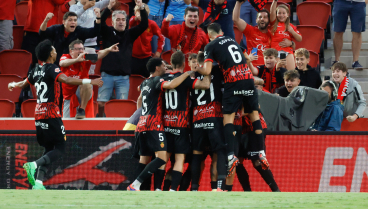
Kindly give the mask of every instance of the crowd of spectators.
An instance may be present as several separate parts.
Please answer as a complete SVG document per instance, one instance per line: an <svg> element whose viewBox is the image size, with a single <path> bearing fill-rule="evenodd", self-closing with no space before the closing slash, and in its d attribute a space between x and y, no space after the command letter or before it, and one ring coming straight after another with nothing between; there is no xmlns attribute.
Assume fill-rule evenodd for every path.
<svg viewBox="0 0 368 209"><path fill-rule="evenodd" d="M262 10L258 13L248 1L226 0L153 0L146 1L136 0L130 3L130 12L116 9L119 0L48 0L42 1L28 0L29 11L25 25L22 48L32 53L33 59L32 68L37 62L34 49L41 40L50 39L57 52L56 64L69 76L88 77L89 67L98 59L102 59L100 71L104 84L98 91L99 117L103 116L105 103L112 98L127 100L130 86L128 77L132 74L137 74L148 78L149 74L145 67L148 60L154 57L160 57L163 52L170 50L174 52L179 50L186 54L198 53L210 42L206 33L208 24L215 22L220 24L225 36L235 37L233 26L235 25L243 34L241 45L247 58L252 62L248 64L255 76L259 77L256 83L266 91L285 97L298 85L324 90L330 93L330 106L340 101L344 108L344 117L351 122L364 115L365 101L360 85L348 75L346 64L339 62L342 45L342 38L346 25L339 23L346 21L348 14L351 16L353 37L352 48L354 60L353 68L362 68L358 61L361 42L361 34L365 29L365 21L360 21L363 7L357 8L365 1L357 0L350 2L343 0L335 1L333 10L335 38L334 43L336 61L332 67L332 81L335 86L329 83L323 83L317 70L308 65L310 58L308 50L301 48L295 50L295 42L302 41L302 36L291 22L289 7L282 5L277 6L277 1L273 1L270 10ZM69 111L64 108L64 116L83 118L93 95L90 84L71 89L64 94L64 107L77 107ZM12 30L16 0L9 0L0 2L0 50L13 48ZM85 46L100 50L94 60L86 60ZM200 15L199 7L205 15L199 27ZM62 20L58 19L59 10L64 13ZM112 27L108 21L112 16ZM66 90L70 87L63 85ZM343 89L344 84L349 86ZM87 117L92 117L88 112Z"/></svg>

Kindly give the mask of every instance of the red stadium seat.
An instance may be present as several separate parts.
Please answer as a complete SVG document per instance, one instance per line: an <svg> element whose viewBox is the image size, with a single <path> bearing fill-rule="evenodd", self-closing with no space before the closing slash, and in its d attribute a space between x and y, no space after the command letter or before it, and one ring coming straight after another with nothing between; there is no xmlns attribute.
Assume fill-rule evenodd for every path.
<svg viewBox="0 0 368 209"><path fill-rule="evenodd" d="M24 80L20 77L20 76L12 74L0 74L0 99L7 99L13 102L19 102L19 98L21 91L21 89L20 88L16 88L11 91L8 90L8 83L13 82L19 82Z"/></svg>
<svg viewBox="0 0 368 209"><path fill-rule="evenodd" d="M0 99L0 117L12 117L15 112L15 103L9 100L5 99Z"/></svg>
<svg viewBox="0 0 368 209"><path fill-rule="evenodd" d="M15 15L17 23L17 25L25 25L26 23L28 12L28 1L25 1L18 3L15 8Z"/></svg>
<svg viewBox="0 0 368 209"><path fill-rule="evenodd" d="M37 99L29 99L25 101L24 101L21 106L21 112L23 117L35 117L35 110L37 102Z"/></svg>
<svg viewBox="0 0 368 209"><path fill-rule="evenodd" d="M264 9L268 10L269 12L270 10L270 9L272 2L267 2ZM278 6L282 4L288 7L288 8L290 12L290 5L282 2L278 2L277 5Z"/></svg>
<svg viewBox="0 0 368 209"><path fill-rule="evenodd" d="M334 1L332 0L305 0L308 2L320 2L331 3Z"/></svg>
<svg viewBox="0 0 368 209"><path fill-rule="evenodd" d="M161 58L169 64L171 64L170 59L171 61L171 55L173 54L172 50L168 50L170 51L166 51L161 54Z"/></svg>
<svg viewBox="0 0 368 209"><path fill-rule="evenodd" d="M134 0L118 0L119 2L127 4L133 1Z"/></svg>
<svg viewBox="0 0 368 209"><path fill-rule="evenodd" d="M234 31L235 35L235 39L238 44L240 44L242 37L243 36L241 31L235 26L233 26Z"/></svg>
<svg viewBox="0 0 368 209"><path fill-rule="evenodd" d="M324 29L326 29L327 24L329 17L331 14L331 5L328 4L323 2L302 2L304 3L300 3L297 7L297 15L301 26L302 25L316 25Z"/></svg>
<svg viewBox="0 0 368 209"><path fill-rule="evenodd" d="M278 2L280 2L289 4L293 2L293 0L278 0ZM274 0L269 0L267 1L272 3L273 1Z"/></svg>
<svg viewBox="0 0 368 209"><path fill-rule="evenodd" d="M31 65L32 61L32 54L24 50L20 50L15 49L11 50L4 50L0 52L0 70L1 74L16 74L22 77L23 78L27 77L27 73L30 65Z"/></svg>
<svg viewBox="0 0 368 209"><path fill-rule="evenodd" d="M119 100L116 99L106 102L105 107L105 113L106 117L130 117L137 109L136 102L132 100Z"/></svg>
<svg viewBox="0 0 368 209"><path fill-rule="evenodd" d="M305 48L308 50L313 51L317 53L320 53L320 49L322 42L324 39L324 29L320 27L316 26L304 25L300 25L296 27L303 37L301 42L295 42L296 44L296 49L301 48Z"/></svg>
<svg viewBox="0 0 368 209"><path fill-rule="evenodd" d="M314 68L318 68L317 67L319 64L319 54L313 51L310 51L309 49L310 56L310 60L309 65Z"/></svg>
<svg viewBox="0 0 368 209"><path fill-rule="evenodd" d="M128 99L131 100L137 101L138 97L139 97L140 93L137 89L137 88L146 78L140 75L130 75L129 79L130 85L128 96Z"/></svg>
<svg viewBox="0 0 368 209"><path fill-rule="evenodd" d="M14 44L13 49L21 49L24 33L24 26L20 25L14 25L13 28L13 38Z"/></svg>

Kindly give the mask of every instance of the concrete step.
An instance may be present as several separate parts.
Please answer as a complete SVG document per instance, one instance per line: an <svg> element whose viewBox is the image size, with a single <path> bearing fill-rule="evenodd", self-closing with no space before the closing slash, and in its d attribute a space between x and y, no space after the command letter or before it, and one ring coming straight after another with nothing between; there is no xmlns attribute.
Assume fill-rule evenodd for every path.
<svg viewBox="0 0 368 209"><path fill-rule="evenodd" d="M351 49L349 50L342 50L341 52L341 56L353 56L352 50ZM361 49L359 54L361 55L359 56L363 56L367 57L368 55L368 50L365 50Z"/></svg>
<svg viewBox="0 0 368 209"><path fill-rule="evenodd" d="M343 41L346 42L351 42L352 38L353 34L352 36L351 29L346 29L346 30L343 36ZM362 41L364 42L368 42L368 32L367 30L364 32L362 32Z"/></svg>
<svg viewBox="0 0 368 209"><path fill-rule="evenodd" d="M367 79L368 82L368 69L359 70L349 69L348 68L349 75L354 78L363 78ZM319 74L322 76L331 76L332 73L330 69L327 69L323 71Z"/></svg>
<svg viewBox="0 0 368 209"><path fill-rule="evenodd" d="M368 94L364 94L364 98L365 98L367 102L368 100Z"/></svg>
<svg viewBox="0 0 368 209"><path fill-rule="evenodd" d="M367 106L363 112L364 118L367 118L368 116L368 108Z"/></svg>
<svg viewBox="0 0 368 209"><path fill-rule="evenodd" d="M351 56L340 56L340 62L342 62L346 64L348 68L351 68L353 62L353 58L351 53ZM358 60L359 60L359 62L364 68L368 68L368 60L366 56L360 56ZM336 60L334 55L333 57L332 55L331 59L332 61ZM327 58L329 57L325 57L325 59Z"/></svg>
<svg viewBox="0 0 368 209"><path fill-rule="evenodd" d="M351 41L349 42L344 42L343 45L343 50L350 50L351 52L352 48ZM363 42L361 48L361 50L368 50L368 42ZM330 46L329 49L333 49L333 44L331 48Z"/></svg>

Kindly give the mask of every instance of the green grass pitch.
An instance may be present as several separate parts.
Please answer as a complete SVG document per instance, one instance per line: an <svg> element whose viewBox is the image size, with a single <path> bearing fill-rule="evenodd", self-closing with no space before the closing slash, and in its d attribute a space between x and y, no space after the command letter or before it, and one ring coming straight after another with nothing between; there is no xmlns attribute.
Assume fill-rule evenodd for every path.
<svg viewBox="0 0 368 209"><path fill-rule="evenodd" d="M332 209L337 208L341 208L368 209L368 193L282 193L260 192L138 192L116 191L98 191L64 190L33 191L31 190L0 190L0 208L20 208L24 209L37 208L312 208L328 208Z"/></svg>

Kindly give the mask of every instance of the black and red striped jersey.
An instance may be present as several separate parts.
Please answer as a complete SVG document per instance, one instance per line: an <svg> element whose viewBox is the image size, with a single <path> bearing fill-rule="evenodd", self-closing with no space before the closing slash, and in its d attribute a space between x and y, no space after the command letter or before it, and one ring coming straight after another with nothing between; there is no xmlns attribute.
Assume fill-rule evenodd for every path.
<svg viewBox="0 0 368 209"><path fill-rule="evenodd" d="M193 122L203 119L213 117L223 117L222 112L222 106L221 101L222 103L223 80L223 75L219 66L217 65L213 67L211 74L211 83L210 88L206 90L196 89L191 90L191 98L193 110ZM202 80L204 76L196 72L196 79Z"/></svg>
<svg viewBox="0 0 368 209"><path fill-rule="evenodd" d="M216 62L219 64L222 69L225 83L232 83L240 80L253 79L253 76L246 63L246 59L243 54L241 48L237 42L233 38L226 36L219 36L210 42L204 49L205 61Z"/></svg>
<svg viewBox="0 0 368 209"><path fill-rule="evenodd" d="M136 128L136 132L151 131L164 131L163 122L163 94L164 92L162 86L165 81L162 77L156 76L155 77L151 77L143 81L140 86L141 93L142 99L142 106L141 115L138 123Z"/></svg>
<svg viewBox="0 0 368 209"><path fill-rule="evenodd" d="M164 102L165 111L164 112L164 126L167 127L185 128L189 127L189 110L190 94L190 90L193 89L198 79L189 77L187 77L179 86L174 89L167 90L165 91ZM176 72L174 73L168 73L163 76L165 81L170 81L179 76L183 74L180 72Z"/></svg>
<svg viewBox="0 0 368 209"><path fill-rule="evenodd" d="M43 65L37 65L36 67L29 71L27 78L28 83L35 86L37 93L37 103L35 111L35 119L37 120L55 118L61 118L61 112L62 106L60 100L61 91L60 84L57 80L62 73L62 72L57 65L48 63Z"/></svg>

